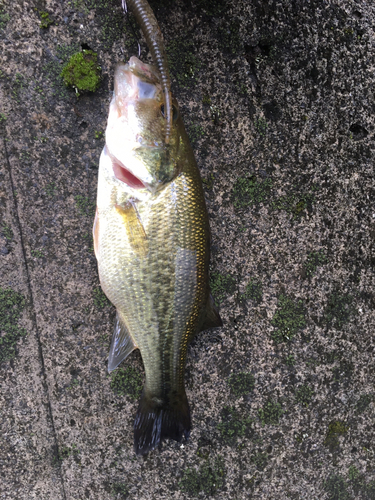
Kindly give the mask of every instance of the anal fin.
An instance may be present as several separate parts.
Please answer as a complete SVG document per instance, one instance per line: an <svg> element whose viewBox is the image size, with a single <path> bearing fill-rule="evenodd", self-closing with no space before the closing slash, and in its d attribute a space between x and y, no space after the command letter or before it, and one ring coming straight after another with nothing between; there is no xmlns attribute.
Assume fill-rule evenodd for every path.
<svg viewBox="0 0 375 500"><path fill-rule="evenodd" d="M108 372L112 371L137 347L124 322L117 311L115 322L114 331L111 344L109 353L108 366Z"/></svg>

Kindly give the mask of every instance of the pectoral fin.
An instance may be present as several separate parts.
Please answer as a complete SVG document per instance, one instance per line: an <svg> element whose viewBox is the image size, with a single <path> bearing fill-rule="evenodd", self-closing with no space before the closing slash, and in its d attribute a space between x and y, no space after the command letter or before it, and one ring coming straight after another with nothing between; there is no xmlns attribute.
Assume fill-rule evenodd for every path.
<svg viewBox="0 0 375 500"><path fill-rule="evenodd" d="M137 347L124 322L121 318L117 312L115 322L114 331L113 335L109 354L108 365L108 372L112 371Z"/></svg>
<svg viewBox="0 0 375 500"><path fill-rule="evenodd" d="M141 220L135 205L135 203L130 202L124 207L115 204L115 209L122 218L125 225L130 245L133 251L142 257L146 256L148 252L148 239Z"/></svg>
<svg viewBox="0 0 375 500"><path fill-rule="evenodd" d="M219 312L213 300L212 294L210 292L209 297L207 302L206 311L206 315L200 331L203 331L211 328L223 326L223 324L219 314Z"/></svg>

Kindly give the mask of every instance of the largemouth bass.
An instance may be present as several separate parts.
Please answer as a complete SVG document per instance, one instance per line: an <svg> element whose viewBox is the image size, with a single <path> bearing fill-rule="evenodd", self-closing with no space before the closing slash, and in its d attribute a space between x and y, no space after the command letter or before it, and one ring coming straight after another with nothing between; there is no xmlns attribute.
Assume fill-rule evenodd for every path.
<svg viewBox="0 0 375 500"><path fill-rule="evenodd" d="M222 324L209 292L208 279L209 251L209 225L200 175L178 109L177 101L173 101L173 118L168 147L164 141L166 119L163 115L163 94L157 70L132 56L129 63L118 65L115 72L114 95L110 105L105 145L100 160L96 217L94 224L94 246L102 289L117 309L115 328L109 354L108 370L113 371L136 347L140 350L145 369L146 382L134 424L134 446L137 454L143 454L159 445L162 440L168 437L178 441L189 435L191 425L190 414L184 386L184 370L188 344L198 331Z"/></svg>
<svg viewBox="0 0 375 500"><path fill-rule="evenodd" d="M167 437L178 441L189 436L191 426L189 407L184 386L184 371L188 344L197 332L209 328L223 325L210 293L208 282L209 248L209 225L200 175L175 101L170 90L170 82L162 35L152 11L146 0L127 0L143 32L157 67L142 63L137 57L131 57L128 63L117 65L114 80L114 94L110 104L105 145L100 160L96 217L93 230L94 246L102 289L117 309L115 327L109 355L108 372L112 371L136 348L140 349L145 369L146 380L134 425L134 449L137 454L144 454L156 447Z"/></svg>
<svg viewBox="0 0 375 500"><path fill-rule="evenodd" d="M136 454L143 454L156 447L167 437L179 441L190 434L191 422L189 408L184 386L184 370L188 344L197 332L223 324L210 294L208 282L209 250L209 226L201 179L178 108L177 102L173 100L173 121L168 146L164 141L166 119L163 115L163 91L155 68L131 56L129 63L118 65L115 71L113 99L110 104L105 146L100 159L96 216L93 229L95 250L102 289L118 311L109 355L108 370L112 372L136 347L140 350L145 369L146 380L134 425L134 446Z"/></svg>

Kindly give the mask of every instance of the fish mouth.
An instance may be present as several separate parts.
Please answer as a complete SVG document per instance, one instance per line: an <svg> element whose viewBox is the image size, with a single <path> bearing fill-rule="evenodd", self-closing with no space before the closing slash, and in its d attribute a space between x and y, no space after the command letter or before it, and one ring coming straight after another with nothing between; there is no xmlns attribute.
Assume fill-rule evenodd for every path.
<svg viewBox="0 0 375 500"><path fill-rule="evenodd" d="M140 179L133 174L120 163L116 160L112 160L112 165L114 174L117 179L126 184L130 187L134 189L139 189L147 187Z"/></svg>

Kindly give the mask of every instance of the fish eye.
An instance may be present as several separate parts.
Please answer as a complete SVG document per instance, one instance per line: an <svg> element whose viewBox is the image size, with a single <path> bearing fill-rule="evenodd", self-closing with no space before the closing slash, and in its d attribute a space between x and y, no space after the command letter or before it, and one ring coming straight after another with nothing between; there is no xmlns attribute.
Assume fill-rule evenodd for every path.
<svg viewBox="0 0 375 500"><path fill-rule="evenodd" d="M177 120L179 113L177 108L172 103L172 112L173 122L175 122ZM164 108L164 104L161 104L160 108L162 116L165 117Z"/></svg>

